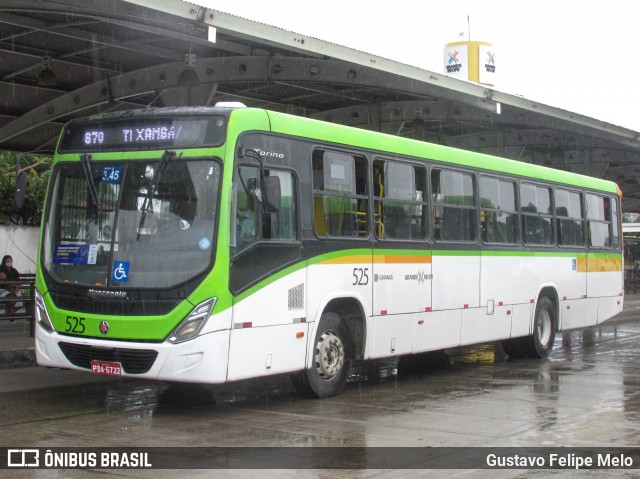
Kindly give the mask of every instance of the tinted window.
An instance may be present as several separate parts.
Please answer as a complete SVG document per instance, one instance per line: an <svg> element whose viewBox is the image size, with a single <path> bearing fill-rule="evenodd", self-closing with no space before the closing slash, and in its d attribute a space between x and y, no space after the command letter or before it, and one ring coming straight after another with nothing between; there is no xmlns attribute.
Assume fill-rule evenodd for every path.
<svg viewBox="0 0 640 479"><path fill-rule="evenodd" d="M426 222L427 202L426 188L427 184L425 167L392 161L376 160L373 169L375 231L378 238L393 239L425 239L427 233Z"/></svg>
<svg viewBox="0 0 640 479"><path fill-rule="evenodd" d="M620 213L618 205L619 205L617 198L612 198L611 202L612 214L612 229L613 247L617 249L621 247L620 236Z"/></svg>
<svg viewBox="0 0 640 479"><path fill-rule="evenodd" d="M483 241L490 243L501 243L512 244L516 242L518 237L518 216L516 206L516 186L515 182L507 180L482 176L480 180L481 231Z"/></svg>
<svg viewBox="0 0 640 479"><path fill-rule="evenodd" d="M280 192L279 203L273 208L261 204L267 199L259 168L254 166L241 166L236 169L233 186L233 197L231 235L231 245L236 252L244 249L259 240L293 240L297 238L296 209L296 191L294 177L289 171L269 170L265 173L271 184L275 183L279 185ZM273 200L277 199L272 191Z"/></svg>
<svg viewBox="0 0 640 479"><path fill-rule="evenodd" d="M524 243L532 245L551 245L554 243L553 236L553 228L551 203L551 189L545 186L536 185L528 183L522 183L520 188L521 208L522 226Z"/></svg>
<svg viewBox="0 0 640 479"><path fill-rule="evenodd" d="M558 244L562 246L584 246L585 242L584 225L584 211L581 193L562 189L556 189L555 194L556 220L558 235Z"/></svg>
<svg viewBox="0 0 640 479"><path fill-rule="evenodd" d="M477 212L475 198L475 189L474 178L471 174L448 170L434 169L431 176L434 211L433 222L434 236L436 240L445 241L475 241L477 237Z"/></svg>
<svg viewBox="0 0 640 479"><path fill-rule="evenodd" d="M367 160L363 157L339 152L323 150L315 150L312 161L313 169L314 208L314 231L318 236L353 237L364 237L368 235L368 229L369 221L368 217L367 176Z"/></svg>
<svg viewBox="0 0 640 479"><path fill-rule="evenodd" d="M607 248L611 247L611 238L610 233L611 219L610 198L591 194L586 194L587 209L587 213L589 236L589 245L598 248Z"/></svg>

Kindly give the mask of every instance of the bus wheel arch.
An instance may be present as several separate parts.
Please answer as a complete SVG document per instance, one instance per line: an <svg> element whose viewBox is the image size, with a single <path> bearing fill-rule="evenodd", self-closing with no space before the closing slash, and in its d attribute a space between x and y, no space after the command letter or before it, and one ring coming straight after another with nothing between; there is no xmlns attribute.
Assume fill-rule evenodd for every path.
<svg viewBox="0 0 640 479"><path fill-rule="evenodd" d="M528 336L509 339L502 342L503 348L508 355L513 358L521 358L542 359L547 357L551 352L559 326L559 311L558 307L559 303L556 289L550 285L541 289L536 302L536 306L533 319L532 330L532 334Z"/></svg>
<svg viewBox="0 0 640 479"><path fill-rule="evenodd" d="M322 315L329 313L337 313L346 326L350 338L351 344L352 359L362 359L364 356L364 351L366 332L365 313L361 303L358 299L351 297L334 298L324 307Z"/></svg>
<svg viewBox="0 0 640 479"><path fill-rule="evenodd" d="M325 398L339 394L346 384L353 360L362 357L364 332L364 315L362 307L358 300L351 298L337 298L330 301L325 307L315 329L310 351L311 364L309 368L290 374L294 387L302 394L311 398Z"/></svg>

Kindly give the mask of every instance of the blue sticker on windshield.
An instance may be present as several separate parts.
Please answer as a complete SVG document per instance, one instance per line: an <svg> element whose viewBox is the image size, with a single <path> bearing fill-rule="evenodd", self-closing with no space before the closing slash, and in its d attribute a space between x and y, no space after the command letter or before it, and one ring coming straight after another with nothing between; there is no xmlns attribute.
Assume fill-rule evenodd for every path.
<svg viewBox="0 0 640 479"><path fill-rule="evenodd" d="M122 261L114 261L112 275L112 281L119 282L128 282L129 270L130 262Z"/></svg>
<svg viewBox="0 0 640 479"><path fill-rule="evenodd" d="M119 183L121 176L122 166L110 166L106 167L103 167L102 170L101 182L112 183Z"/></svg>
<svg viewBox="0 0 640 479"><path fill-rule="evenodd" d="M211 241L206 237L202 237L204 238L201 238L198 245L201 250L206 251L210 248L211 244Z"/></svg>
<svg viewBox="0 0 640 479"><path fill-rule="evenodd" d="M74 244L56 245L55 249L53 262L56 264L88 264L89 248L85 243L81 244Z"/></svg>

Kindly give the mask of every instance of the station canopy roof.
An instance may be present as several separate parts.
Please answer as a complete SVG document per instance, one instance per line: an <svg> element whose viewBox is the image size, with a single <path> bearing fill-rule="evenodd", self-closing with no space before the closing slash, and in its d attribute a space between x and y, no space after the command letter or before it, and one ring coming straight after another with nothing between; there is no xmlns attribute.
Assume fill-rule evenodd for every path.
<svg viewBox="0 0 640 479"><path fill-rule="evenodd" d="M29 152L52 153L62 126L72 118L103 112L140 108L187 105L212 105L221 101L239 101L248 106L265 108L511 158L617 181L624 194L624 211L640 211L640 133L483 86L386 59L179 0L1 0L0 7L0 149ZM198 77L181 75L188 63L193 66Z"/></svg>

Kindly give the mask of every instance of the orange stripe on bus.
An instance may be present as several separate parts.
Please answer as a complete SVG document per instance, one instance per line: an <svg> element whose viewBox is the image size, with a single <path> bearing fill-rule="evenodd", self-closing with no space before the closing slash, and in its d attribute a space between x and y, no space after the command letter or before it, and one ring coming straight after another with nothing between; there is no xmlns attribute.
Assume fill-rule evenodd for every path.
<svg viewBox="0 0 640 479"><path fill-rule="evenodd" d="M329 259L321 262L318 264L354 264L363 263L390 264L421 263L425 263L429 264L432 263L432 257L424 255L418 256L381 255L355 255L348 256Z"/></svg>
<svg viewBox="0 0 640 479"><path fill-rule="evenodd" d="M587 272L591 273L598 272L622 272L622 260L620 257L614 258L594 258L591 257L587 258L577 258L577 271L582 273Z"/></svg>
<svg viewBox="0 0 640 479"><path fill-rule="evenodd" d="M588 263L587 272L622 272L622 259L618 257L619 258L588 258Z"/></svg>
<svg viewBox="0 0 640 479"><path fill-rule="evenodd" d="M367 263L371 263L373 257L369 254L370 255L356 255L334 258L319 262L319 264L346 264Z"/></svg>
<svg viewBox="0 0 640 479"><path fill-rule="evenodd" d="M392 264L393 263L432 263L432 257L424 255L425 256L407 256L385 255L374 255L373 262L376 263Z"/></svg>

